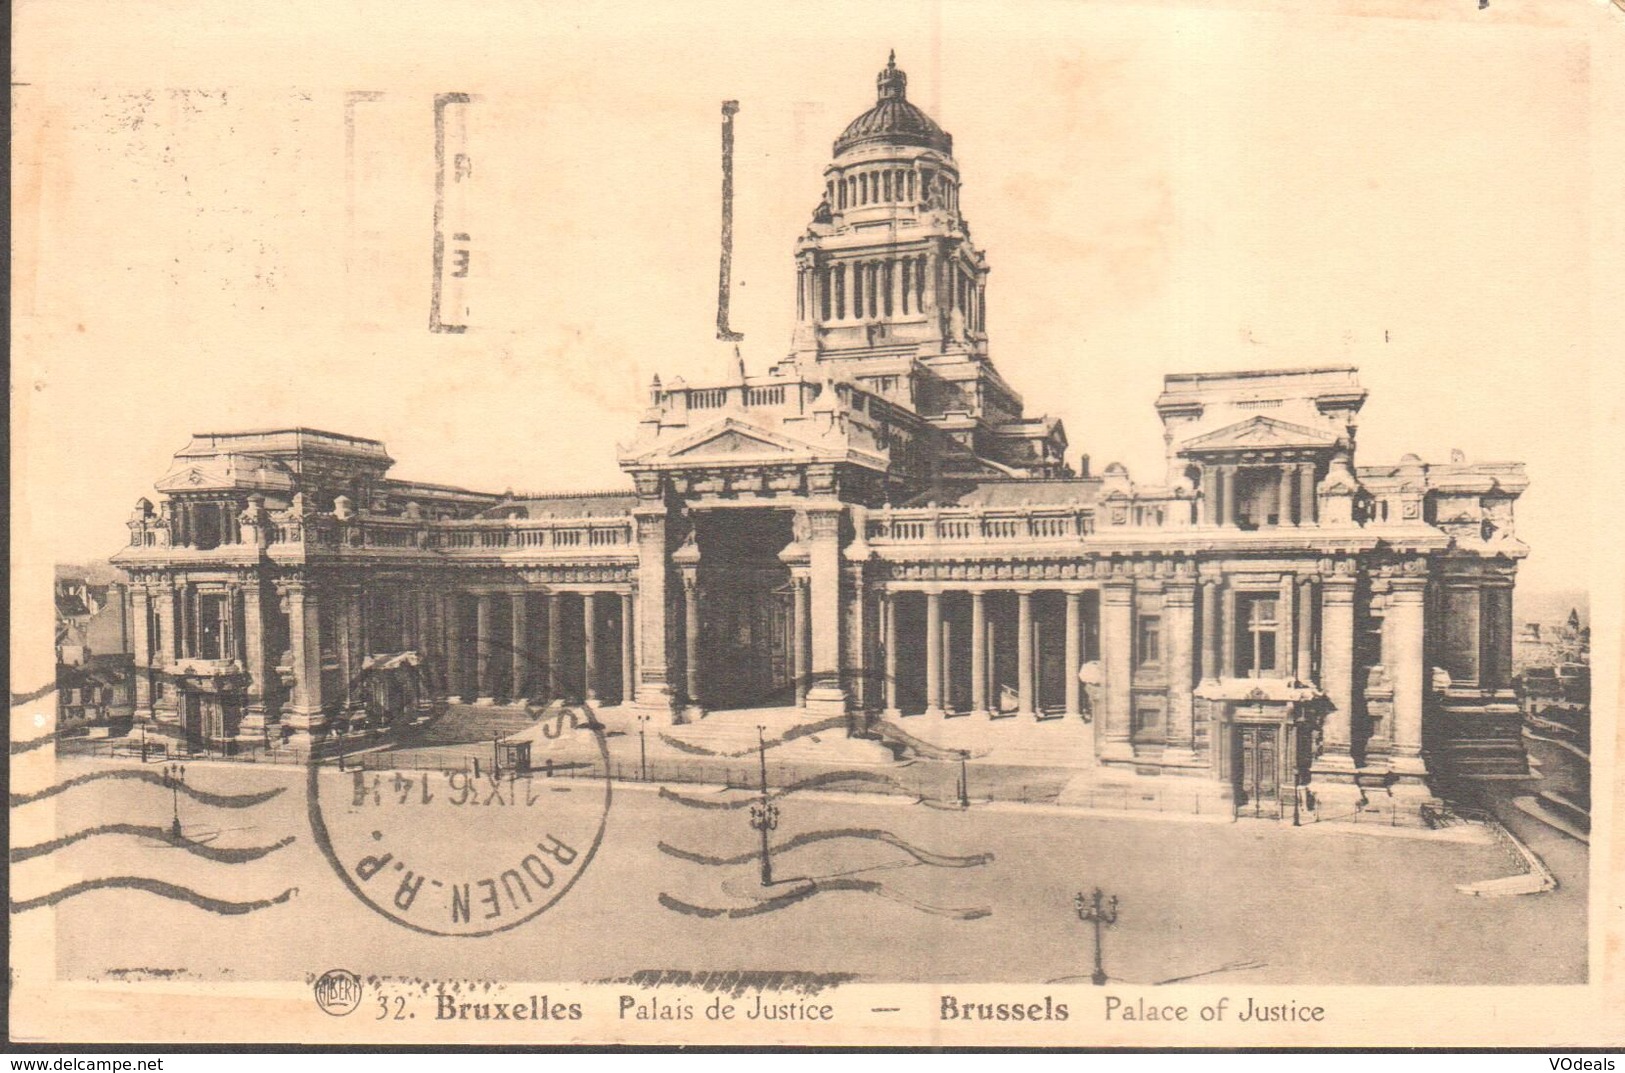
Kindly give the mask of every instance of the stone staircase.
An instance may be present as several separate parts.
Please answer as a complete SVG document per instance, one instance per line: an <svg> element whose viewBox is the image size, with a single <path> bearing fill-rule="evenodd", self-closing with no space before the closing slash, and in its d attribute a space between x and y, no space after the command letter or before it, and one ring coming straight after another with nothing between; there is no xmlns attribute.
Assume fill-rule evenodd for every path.
<svg viewBox="0 0 1625 1073"><path fill-rule="evenodd" d="M494 739L505 738L534 726L543 713L540 709L530 709L519 706L490 706L451 704L439 716L423 726L412 736L411 745L415 747L433 747L490 742Z"/></svg>
<svg viewBox="0 0 1625 1073"><path fill-rule="evenodd" d="M872 766L895 764L895 753L879 740L848 737L846 718L825 718L796 707L720 711L690 723L658 727L658 739L665 750L696 757L751 759L757 755L759 739L758 726L765 727L769 761ZM656 740L655 727L650 727L650 740Z"/></svg>

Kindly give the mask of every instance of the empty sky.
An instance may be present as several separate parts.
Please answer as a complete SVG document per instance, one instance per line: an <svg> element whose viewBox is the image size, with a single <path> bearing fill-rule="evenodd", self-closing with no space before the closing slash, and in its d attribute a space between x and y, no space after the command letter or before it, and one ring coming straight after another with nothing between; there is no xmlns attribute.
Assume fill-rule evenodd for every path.
<svg viewBox="0 0 1625 1073"><path fill-rule="evenodd" d="M913 98L952 132L964 181L963 209L992 266L988 304L993 357L1031 409L1063 417L1073 448L1157 481L1162 447L1152 402L1165 372L1353 362L1371 393L1361 425L1360 458L1526 460L1533 483L1518 511L1532 587L1584 586L1600 422L1616 420L1613 380L1588 375L1602 330L1594 315L1600 207L1617 195L1618 147L1598 130L1601 102L1620 85L1596 52L1608 4L1409 3L1353 5L1192 4L534 5L376 4L338 18L323 5L286 5L274 22L241 5L35 3L17 9L13 388L17 554L61 561L106 557L124 541L124 520L192 432L300 424L381 438L398 461L394 475L498 491L620 487L616 445L630 438L651 373L705 380L728 367L715 340L719 101L737 98L735 322L756 372L786 351L794 312L791 246L818 199L833 137L873 101L875 73L895 47ZM462 337L428 333L434 93L477 93L468 145L475 169L464 219L473 237L472 330ZM382 93L362 106L346 157L345 94Z"/></svg>

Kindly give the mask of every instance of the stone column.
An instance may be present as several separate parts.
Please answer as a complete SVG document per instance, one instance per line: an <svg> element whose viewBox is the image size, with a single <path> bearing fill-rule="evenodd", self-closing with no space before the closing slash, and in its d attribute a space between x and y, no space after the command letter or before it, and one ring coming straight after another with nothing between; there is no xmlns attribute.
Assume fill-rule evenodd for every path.
<svg viewBox="0 0 1625 1073"><path fill-rule="evenodd" d="M596 594L590 591L583 594L584 666L584 703L595 704L599 701L597 690L598 671L597 638Z"/></svg>
<svg viewBox="0 0 1625 1073"><path fill-rule="evenodd" d="M1292 513L1293 488L1295 483L1296 474L1294 466L1282 464L1278 476L1278 525L1283 526L1292 526L1297 524Z"/></svg>
<svg viewBox="0 0 1625 1073"><path fill-rule="evenodd" d="M998 642L999 632L997 619L989 615L986 622L987 628L987 671L988 677L986 690L989 703L990 717L1002 714L1002 697L999 692L998 673Z"/></svg>
<svg viewBox="0 0 1625 1073"><path fill-rule="evenodd" d="M988 670L985 595L982 590L971 590L971 685L972 691L971 704L973 715L988 715Z"/></svg>
<svg viewBox="0 0 1625 1073"><path fill-rule="evenodd" d="M888 589L883 593L884 638L885 716L893 719L899 717L897 679L897 645L898 641L897 612L898 594Z"/></svg>
<svg viewBox="0 0 1625 1073"><path fill-rule="evenodd" d="M1339 575L1325 578L1321 588L1321 685L1329 707L1323 722L1322 754L1315 764L1315 770L1334 774L1352 772L1354 764L1351 755L1351 721L1354 687L1354 633L1356 582L1353 577Z"/></svg>
<svg viewBox="0 0 1625 1073"><path fill-rule="evenodd" d="M400 612L399 651L404 652L413 650L415 645L414 638L416 631L414 602L410 589L407 585L403 585L394 591Z"/></svg>
<svg viewBox="0 0 1625 1073"><path fill-rule="evenodd" d="M1018 590L1018 716L1034 716L1034 681L1035 665L1033 642L1032 590Z"/></svg>
<svg viewBox="0 0 1625 1073"><path fill-rule="evenodd" d="M1220 526L1227 526L1233 524L1234 511L1233 506L1235 479L1235 471L1227 466L1219 469L1216 475L1216 483L1218 494L1214 524Z"/></svg>
<svg viewBox="0 0 1625 1073"><path fill-rule="evenodd" d="M178 687L168 674L170 668L182 655L183 611L183 588L172 581L161 586L157 591L155 608L158 634L154 648L152 663L157 685L153 706L154 721L165 724L176 724L180 721Z"/></svg>
<svg viewBox="0 0 1625 1073"><path fill-rule="evenodd" d="M621 657L621 705L631 704L635 689L634 674L634 601L631 592L620 594L620 613L621 633L620 637Z"/></svg>
<svg viewBox="0 0 1625 1073"><path fill-rule="evenodd" d="M1298 465L1299 489L1299 524L1307 525L1316 523L1317 499L1315 481L1315 464L1311 462L1303 462Z"/></svg>
<svg viewBox="0 0 1625 1073"><path fill-rule="evenodd" d="M1304 685L1312 684L1313 678L1314 581L1312 577L1299 578L1299 602L1297 622L1297 658L1296 677Z"/></svg>
<svg viewBox="0 0 1625 1073"><path fill-rule="evenodd" d="M347 711L364 709L365 703L360 691L362 670L367 653L363 630L363 593L359 587L352 586L336 590L337 606L334 617L336 642L344 685L344 703Z"/></svg>
<svg viewBox="0 0 1625 1073"><path fill-rule="evenodd" d="M811 680L807 697L809 707L831 715L845 713L847 705L841 665L840 544L841 509L807 510L810 584Z"/></svg>
<svg viewBox="0 0 1625 1073"><path fill-rule="evenodd" d="M132 647L133 653L135 719L139 721L150 721L153 717L152 709L153 703L151 666L153 662L153 640L151 634L151 599L149 591L143 586L138 585L131 588ZM260 717L263 722L263 710Z"/></svg>
<svg viewBox="0 0 1625 1073"><path fill-rule="evenodd" d="M1194 764L1195 760L1194 745L1194 700L1192 690L1194 671L1194 630L1195 586L1188 583L1171 583L1164 588L1163 607L1164 656L1168 682L1167 748L1164 755L1165 762Z"/></svg>
<svg viewBox="0 0 1625 1073"><path fill-rule="evenodd" d="M697 572L686 568L681 575L684 602L685 668L685 690L687 705L691 708L698 708L701 704L700 647L700 622Z"/></svg>
<svg viewBox="0 0 1625 1073"><path fill-rule="evenodd" d="M634 512L639 556L637 582L639 613L637 648L641 658L637 670L636 703L641 707L662 709L669 714L673 711L671 689L668 677L669 658L667 620L667 512L662 507L639 507Z"/></svg>
<svg viewBox="0 0 1625 1073"><path fill-rule="evenodd" d="M494 614L494 603L492 594L483 591L476 596L476 704L494 704L492 676L492 634Z"/></svg>
<svg viewBox="0 0 1625 1073"><path fill-rule="evenodd" d="M443 616L446 677L445 686L449 700L460 700L464 697L463 666L463 611L461 595L455 591L443 594L444 608Z"/></svg>
<svg viewBox="0 0 1625 1073"><path fill-rule="evenodd" d="M807 706L809 670L808 666L810 603L810 583L808 578L799 576L792 579L794 598L793 610L792 671L795 688L795 702L798 707Z"/></svg>
<svg viewBox="0 0 1625 1073"><path fill-rule="evenodd" d="M1235 651L1237 630L1237 613L1238 603L1236 591L1230 584L1224 583L1222 593L1222 609L1220 619L1220 651L1219 678L1237 677L1238 673L1236 665Z"/></svg>
<svg viewBox="0 0 1625 1073"><path fill-rule="evenodd" d="M1069 716L1081 716L1081 684L1078 676L1081 665L1081 652L1080 637L1082 592L1068 590L1065 594L1065 691L1065 714Z"/></svg>
<svg viewBox="0 0 1625 1073"><path fill-rule="evenodd" d="M1393 771L1408 781L1420 780L1425 771L1422 759L1424 705L1425 701L1424 616L1426 581L1418 577L1393 580L1388 601L1385 639L1393 642L1394 652L1384 654L1384 663L1392 673L1394 694L1393 741Z"/></svg>
<svg viewBox="0 0 1625 1073"><path fill-rule="evenodd" d="M289 581L286 588L289 606L289 630L293 661L294 685L284 721L298 737L308 743L311 734L324 727L321 645L321 608L317 590L306 581Z"/></svg>
<svg viewBox="0 0 1625 1073"><path fill-rule="evenodd" d="M510 699L520 704L527 699L532 676L529 643L528 594L522 591L510 595L511 632L512 646L510 666L511 681L510 686Z"/></svg>
<svg viewBox="0 0 1625 1073"><path fill-rule="evenodd" d="M1204 680L1216 680L1220 675L1220 583L1216 578L1202 582L1203 602L1202 633L1202 666L1201 675Z"/></svg>
<svg viewBox="0 0 1625 1073"><path fill-rule="evenodd" d="M436 621L433 597L428 587L431 583L428 579L424 579L414 598L417 613L418 635L416 647L423 660L421 686L417 694L416 705L419 712L427 712L433 708L433 674L437 663L440 632Z"/></svg>
<svg viewBox="0 0 1625 1073"><path fill-rule="evenodd" d="M546 595L548 671L548 694L549 702L565 700L564 656L563 647L563 593L554 592Z"/></svg>
<svg viewBox="0 0 1625 1073"><path fill-rule="evenodd" d="M1294 599L1296 586L1294 574L1287 572L1282 575L1279 588L1279 604L1277 646L1277 666L1281 678L1288 680L1293 679L1295 664L1295 622Z"/></svg>
<svg viewBox="0 0 1625 1073"><path fill-rule="evenodd" d="M1217 469L1209 464L1203 467L1201 478L1201 490L1203 499L1202 510L1203 524L1210 526L1219 524L1218 504L1219 492L1219 481Z"/></svg>
<svg viewBox="0 0 1625 1073"><path fill-rule="evenodd" d="M1104 685L1105 729L1102 760L1131 760L1133 756L1132 741L1132 716L1133 628L1135 589L1132 581L1112 581L1103 586L1101 604L1101 642Z"/></svg>
<svg viewBox="0 0 1625 1073"><path fill-rule="evenodd" d="M932 590L926 593L927 618L925 643L926 655L926 715L939 717L944 714L942 697L943 691L943 678L942 653L943 649L941 595L939 591Z"/></svg>

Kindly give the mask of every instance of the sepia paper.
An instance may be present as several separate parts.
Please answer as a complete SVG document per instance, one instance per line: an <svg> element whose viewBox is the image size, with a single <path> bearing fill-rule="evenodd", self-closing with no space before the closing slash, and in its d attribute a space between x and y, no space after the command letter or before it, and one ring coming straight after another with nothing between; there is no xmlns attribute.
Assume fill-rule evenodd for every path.
<svg viewBox="0 0 1625 1073"><path fill-rule="evenodd" d="M1618 1045L1625 1036L1616 720L1620 676L1619 459L1622 10L1601 0L800 4L29 3L15 10L13 88L10 1022L13 1042L1218 1047Z"/></svg>

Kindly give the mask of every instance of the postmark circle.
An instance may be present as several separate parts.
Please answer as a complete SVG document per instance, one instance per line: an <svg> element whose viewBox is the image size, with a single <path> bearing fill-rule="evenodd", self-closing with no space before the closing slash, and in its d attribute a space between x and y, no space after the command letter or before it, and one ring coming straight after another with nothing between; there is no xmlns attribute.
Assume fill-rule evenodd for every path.
<svg viewBox="0 0 1625 1073"><path fill-rule="evenodd" d="M449 757L439 753L427 764L419 754L382 752L352 757L341 772L334 755L313 753L307 768L307 803L313 839L345 885L369 908L397 924L424 934L473 937L490 935L524 925L558 902L587 869L602 841L611 800L609 755L602 725L586 707L555 707L521 734Z"/></svg>

